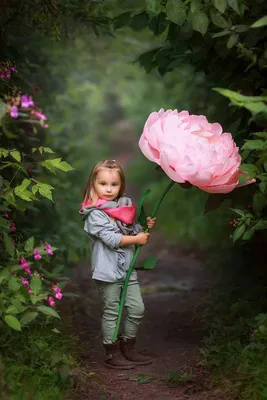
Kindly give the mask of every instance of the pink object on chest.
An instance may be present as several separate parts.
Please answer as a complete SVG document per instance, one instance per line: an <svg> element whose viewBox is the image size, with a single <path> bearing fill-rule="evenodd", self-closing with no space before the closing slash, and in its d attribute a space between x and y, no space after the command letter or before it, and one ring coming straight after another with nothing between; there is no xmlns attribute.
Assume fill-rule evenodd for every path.
<svg viewBox="0 0 267 400"><path fill-rule="evenodd" d="M100 209L103 211L108 215L113 218L117 219L126 224L131 224L134 222L136 213L136 207L133 205L129 206L123 206L115 208L110 208ZM100 207L108 202L109 201L105 200L99 199L95 205L95 207ZM85 203L82 204L83 207L89 206L93 206L90 200Z"/></svg>

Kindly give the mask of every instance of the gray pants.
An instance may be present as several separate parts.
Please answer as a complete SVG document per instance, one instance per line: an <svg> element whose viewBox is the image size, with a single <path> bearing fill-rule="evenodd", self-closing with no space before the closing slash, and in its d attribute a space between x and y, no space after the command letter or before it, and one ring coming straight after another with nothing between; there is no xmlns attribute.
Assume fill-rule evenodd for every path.
<svg viewBox="0 0 267 400"><path fill-rule="evenodd" d="M103 310L102 324L103 340L103 344L111 344L114 331L118 315L121 291L123 286L123 280L111 283L100 281L96 281L104 305ZM136 280L129 282L125 299L125 306L129 311L124 323L123 338L131 338L136 337L137 331L144 314L144 305L140 290L139 282Z"/></svg>

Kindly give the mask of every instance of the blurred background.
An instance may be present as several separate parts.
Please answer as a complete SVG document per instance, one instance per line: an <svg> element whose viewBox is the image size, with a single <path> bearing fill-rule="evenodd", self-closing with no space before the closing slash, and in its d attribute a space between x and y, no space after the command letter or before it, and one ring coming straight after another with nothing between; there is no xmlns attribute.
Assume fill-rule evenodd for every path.
<svg viewBox="0 0 267 400"><path fill-rule="evenodd" d="M34 210L41 213L37 228L34 222L25 222L42 233L48 228L48 239L68 252L68 261L80 260L80 253L86 246L87 242L82 230L78 212L86 183L91 169L96 162L102 159L118 159L125 168L128 187L134 184L136 189L133 194L136 201L147 187L153 190L149 202L153 204L168 181L140 152L138 142L145 122L149 114L162 108L169 109L187 110L191 113L204 114L212 121L218 121L227 129L229 122L229 110L221 107L226 101L217 94L212 92L204 72L196 72L192 66L182 63L179 68L163 76L156 70L146 72L137 60L140 55L163 43L165 37L155 38L149 29L135 30L127 27L117 30L114 36L104 32L97 36L80 24L75 24L71 31L71 38L61 37L60 41L54 41L31 34L27 41L16 38L15 45L21 54L21 61L17 63L18 77L28 85L28 92L35 91L35 98L45 111L49 122L49 129L42 133L42 142L53 149L58 156L62 156L75 170L67 174L49 179L54 188L55 203L40 211L35 204ZM215 235L222 239L229 230L227 217L217 218L217 212L211 216L203 216L207 195L195 189L189 191L183 190L177 185L166 199L162 207L159 228L168 233L170 240L179 241L188 246L193 244L201 247L214 243ZM210 226L216 226L212 240L210 240ZM28 165L34 177L36 173L34 165ZM172 213L166 212L171 206Z"/></svg>
<svg viewBox="0 0 267 400"><path fill-rule="evenodd" d="M1 289L0 326L3 342L1 349L0 386L6 398L19 399L27 381L34 390L26 393L25 398L44 399L47 387L58 400L70 382L74 385L73 371L79 364L75 357L79 344L67 333L68 317L63 308L64 322L55 325L49 313L20 330L17 323L25 309L9 309L17 303L21 289L16 275L20 258L29 256L25 242L34 236L35 243L51 243L57 251L51 262L40 269L35 264L35 275L47 273L48 281L61 284L62 291L70 279L80 279L78 275L87 273L90 253L79 212L84 190L92 167L101 159L117 159L126 172L127 193L137 204L144 190L153 190L144 205L148 215L168 182L168 178L141 154L138 142L149 113L160 108L186 110L194 114L204 114L210 122L220 122L225 132L231 132L240 148L248 140L253 141L242 154L246 167L258 180L256 185L236 190L229 196L211 196L195 188L183 189L177 184L168 194L160 209L153 246L163 254L161 262L166 263L171 252L193 255L201 263L201 271L190 269L190 274L207 276L204 313L203 363L213 372L215 384L225 382L245 399L256 400L266 399L265 379L267 370L264 356L267 348L266 279L266 156L266 21L259 24L258 29L250 29L252 24L267 13L266 2L245 0L137 1L70 1L13 0L0 5L1 41L0 78L1 156L1 250L0 285ZM31 97L46 116L49 127L45 129L42 121L32 123L24 113L17 119L10 116L10 105L21 93ZM35 198L33 187L37 181L53 187L53 202L47 188ZM59 157L69 164L46 168L44 162ZM15 192L25 178L32 192ZM234 383L228 378L232 373L250 378ZM214 87L234 90L221 96ZM62 330L64 334L56 340L52 329ZM80 295L78 285L66 298ZM27 293L26 298L33 312L35 305ZM230 223L234 218L239 221L238 231ZM12 67L17 67L7 79L4 74ZM14 345L19 356L14 362ZM46 300L46 291L38 301ZM80 296L76 304L84 306ZM6 315L13 317L6 325ZM35 151L41 147L52 150ZM18 370L22 377L16 381ZM175 258L173 268L178 264Z"/></svg>

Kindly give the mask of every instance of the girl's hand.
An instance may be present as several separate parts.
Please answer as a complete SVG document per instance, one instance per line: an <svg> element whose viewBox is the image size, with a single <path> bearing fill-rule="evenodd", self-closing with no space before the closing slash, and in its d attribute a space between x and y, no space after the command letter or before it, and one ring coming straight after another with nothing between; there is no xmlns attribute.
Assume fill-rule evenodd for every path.
<svg viewBox="0 0 267 400"><path fill-rule="evenodd" d="M152 229L154 226L156 221L156 217L152 218L151 217L147 217L147 225L149 229Z"/></svg>
<svg viewBox="0 0 267 400"><path fill-rule="evenodd" d="M145 245L147 242L150 234L148 233L140 232L142 233L140 233L135 236L137 246L138 245Z"/></svg>

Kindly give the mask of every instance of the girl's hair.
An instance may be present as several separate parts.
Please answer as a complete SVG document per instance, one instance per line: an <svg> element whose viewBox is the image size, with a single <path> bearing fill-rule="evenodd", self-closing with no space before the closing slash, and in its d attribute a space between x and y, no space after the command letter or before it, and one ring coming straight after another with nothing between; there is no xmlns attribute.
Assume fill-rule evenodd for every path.
<svg viewBox="0 0 267 400"><path fill-rule="evenodd" d="M97 163L93 168L90 174L87 185L85 189L83 203L85 203L89 200L91 200L93 204L97 201L97 196L95 192L94 184L96 179L97 173L102 169L107 169L114 170L118 171L120 178L121 187L118 196L122 197L125 191L125 176L123 171L121 167L116 161L117 160L105 160Z"/></svg>

